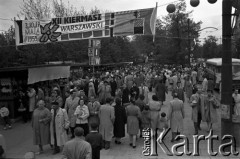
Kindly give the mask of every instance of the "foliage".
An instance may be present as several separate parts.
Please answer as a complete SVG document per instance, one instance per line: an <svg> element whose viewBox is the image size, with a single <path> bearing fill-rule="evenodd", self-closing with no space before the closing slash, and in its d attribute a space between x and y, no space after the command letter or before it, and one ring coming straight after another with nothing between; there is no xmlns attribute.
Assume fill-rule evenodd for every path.
<svg viewBox="0 0 240 159"><path fill-rule="evenodd" d="M192 11L188 12L186 10L186 2L182 0L176 5L176 10L174 13L170 14L163 18L162 23L163 21L163 26L165 30L165 34L169 37L170 37L167 41L167 45L171 45L170 46L171 49L167 49L166 52L169 56L168 58L172 59L174 63L180 63L182 64L187 61L185 60L185 56L189 54L188 50L191 46L188 45L195 42L192 42L199 37L199 33L198 30L200 29L202 21L196 22L192 20L194 19L190 19L190 14L191 16Z"/></svg>
<svg viewBox="0 0 240 159"><path fill-rule="evenodd" d="M217 38L214 36L207 36L209 37L205 39L203 46L203 57L208 59L211 58L217 57L221 57L221 55L218 44L217 43Z"/></svg>
<svg viewBox="0 0 240 159"><path fill-rule="evenodd" d="M25 18L30 19L38 19L49 18L51 15L51 11L50 7L49 2L48 0L23 0L23 5L19 8L21 8L20 15L25 16Z"/></svg>

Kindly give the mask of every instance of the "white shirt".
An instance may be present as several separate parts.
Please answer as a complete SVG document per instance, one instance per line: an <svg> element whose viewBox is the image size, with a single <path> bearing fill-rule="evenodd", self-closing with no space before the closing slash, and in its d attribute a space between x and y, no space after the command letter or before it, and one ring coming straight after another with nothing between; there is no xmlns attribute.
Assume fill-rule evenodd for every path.
<svg viewBox="0 0 240 159"><path fill-rule="evenodd" d="M75 115L77 116L76 124L84 124L88 123L89 111L88 107L86 105L80 106L81 105L77 106L77 107L74 114Z"/></svg>

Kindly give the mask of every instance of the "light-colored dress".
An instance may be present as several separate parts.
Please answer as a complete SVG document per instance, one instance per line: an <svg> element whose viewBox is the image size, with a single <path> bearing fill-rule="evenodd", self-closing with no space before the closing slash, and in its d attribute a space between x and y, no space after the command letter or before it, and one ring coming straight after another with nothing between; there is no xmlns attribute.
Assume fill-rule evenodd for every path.
<svg viewBox="0 0 240 159"><path fill-rule="evenodd" d="M151 128L154 130L156 130L158 123L160 115L160 114L162 103L158 101L150 101L149 103L151 118Z"/></svg>
<svg viewBox="0 0 240 159"><path fill-rule="evenodd" d="M46 108L40 109L38 108L34 110L33 115L32 121L33 135L33 144L36 145L46 145L50 143L50 127L51 115L50 111ZM41 122L39 121L40 119L41 121Z"/></svg>
<svg viewBox="0 0 240 159"><path fill-rule="evenodd" d="M126 107L127 123L127 133L130 135L137 135L139 131L139 119L141 118L141 114L140 109L138 106L131 104Z"/></svg>
<svg viewBox="0 0 240 159"><path fill-rule="evenodd" d="M183 120L185 115L184 112L183 102L177 98L175 98L171 101L170 102L169 110L168 115L169 120L170 118L170 123L171 131L174 132L183 132Z"/></svg>

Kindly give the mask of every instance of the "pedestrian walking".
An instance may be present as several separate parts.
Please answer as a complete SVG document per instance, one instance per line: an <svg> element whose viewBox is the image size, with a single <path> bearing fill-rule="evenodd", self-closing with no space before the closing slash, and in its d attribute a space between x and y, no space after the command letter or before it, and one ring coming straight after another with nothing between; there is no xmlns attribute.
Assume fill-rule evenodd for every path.
<svg viewBox="0 0 240 159"><path fill-rule="evenodd" d="M127 122L127 131L129 135L130 145L131 146L134 148L136 148L136 141L137 135L139 131L139 120L141 120L141 113L139 107L135 105L135 98L133 97L131 97L130 102L130 106L129 104L126 108Z"/></svg>
<svg viewBox="0 0 240 159"><path fill-rule="evenodd" d="M111 106L112 100L112 98L108 98L106 99L106 103L105 105L101 105L99 112L100 123L99 132L102 134L103 138L103 146L105 149L109 149L110 147L110 143L112 139L113 135L113 131L115 118L114 108Z"/></svg>
<svg viewBox="0 0 240 159"><path fill-rule="evenodd" d="M219 108L218 102L216 98L213 94L213 90L207 90L207 97L205 101L206 115L206 119L208 127L208 131L210 131L212 129L212 125L213 123L217 123L218 116L217 115L217 108Z"/></svg>
<svg viewBox="0 0 240 159"><path fill-rule="evenodd" d="M32 121L33 135L33 141L34 145L38 145L39 147L39 151L35 154L39 154L43 153L43 146L49 144L50 144L50 128L51 114L49 110L45 107L45 103L43 100L39 100L37 104L37 108L34 110L33 115Z"/></svg>
<svg viewBox="0 0 240 159"><path fill-rule="evenodd" d="M177 93L175 93L173 97L173 99L170 103L168 114L168 118L170 121L170 126L172 133L172 137L171 142L173 142L175 141L175 137L181 133L182 133L184 129L183 128L183 120L185 116L183 104L183 101L179 100L178 97Z"/></svg>
<svg viewBox="0 0 240 159"><path fill-rule="evenodd" d="M192 108L192 119L194 123L195 133L193 134L197 135L198 134L198 130L201 130L200 125L202 119L201 108L201 100L200 95L202 91L200 88L199 88L196 93L191 96L190 101L190 105Z"/></svg>
<svg viewBox="0 0 240 159"><path fill-rule="evenodd" d="M117 144L121 144L121 138L125 137L125 125L127 121L126 113L125 109L122 105L121 100L120 98L116 98L115 101L116 104L114 108L115 113L114 130L115 143Z"/></svg>
<svg viewBox="0 0 240 159"><path fill-rule="evenodd" d="M158 84L156 86L155 90L156 92L155 93L159 101L163 103L166 99L166 95L168 92L168 90L163 82L163 80L160 80Z"/></svg>
<svg viewBox="0 0 240 159"><path fill-rule="evenodd" d="M149 102L150 111L151 117L151 127L154 133L155 134L157 127L157 126L159 119L159 114L160 116L159 112L161 111L162 103L158 101L158 99L156 95L153 95L152 97L152 101Z"/></svg>
<svg viewBox="0 0 240 159"><path fill-rule="evenodd" d="M72 135L71 138L74 138L74 130L76 126L76 115L75 117L74 113L78 105L80 99L81 98L77 97L77 93L76 89L71 89L70 92L70 96L66 99L65 106L65 110L67 111L69 120L70 122L70 130Z"/></svg>
<svg viewBox="0 0 240 159"><path fill-rule="evenodd" d="M84 136L86 136L89 132L88 120L89 114L88 105L87 107L84 103L84 100L80 99L79 102L79 107L78 105L74 113L74 114L77 118L76 123L76 127L80 127L83 128L84 132Z"/></svg>
<svg viewBox="0 0 240 159"><path fill-rule="evenodd" d="M66 110L59 107L59 103L55 102L53 102L52 105L52 109L51 111L52 117L50 125L51 141L51 145L55 146L54 147L53 155L60 152L60 147L64 145L67 141L68 140L67 137L66 129L68 129L70 124Z"/></svg>

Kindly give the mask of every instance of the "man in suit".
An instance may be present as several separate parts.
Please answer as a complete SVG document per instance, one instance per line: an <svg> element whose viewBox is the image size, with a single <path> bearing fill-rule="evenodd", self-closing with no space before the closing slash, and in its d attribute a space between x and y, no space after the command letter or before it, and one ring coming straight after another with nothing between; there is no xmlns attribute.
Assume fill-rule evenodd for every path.
<svg viewBox="0 0 240 159"><path fill-rule="evenodd" d="M184 100L185 101L183 88L181 88L180 84L181 86L181 83L177 83L177 86L174 90L173 88L172 95L173 97L176 92L178 94L178 98L183 101L184 104Z"/></svg>

